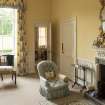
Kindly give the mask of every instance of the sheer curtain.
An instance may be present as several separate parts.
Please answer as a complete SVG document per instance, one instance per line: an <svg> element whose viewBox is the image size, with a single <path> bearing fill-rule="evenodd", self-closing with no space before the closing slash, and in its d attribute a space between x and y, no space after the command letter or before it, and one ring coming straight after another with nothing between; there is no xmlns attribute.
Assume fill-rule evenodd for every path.
<svg viewBox="0 0 105 105"><path fill-rule="evenodd" d="M18 13L17 17L18 21L18 27L17 25L18 30L17 37L17 73L21 75L27 74L26 73L28 64L26 60L27 56L26 46L27 46L26 42L25 38L26 40L25 35L25 31L24 27L25 23L24 19L25 11L24 4L23 0L0 0L0 7L14 8L17 9L17 15Z"/></svg>

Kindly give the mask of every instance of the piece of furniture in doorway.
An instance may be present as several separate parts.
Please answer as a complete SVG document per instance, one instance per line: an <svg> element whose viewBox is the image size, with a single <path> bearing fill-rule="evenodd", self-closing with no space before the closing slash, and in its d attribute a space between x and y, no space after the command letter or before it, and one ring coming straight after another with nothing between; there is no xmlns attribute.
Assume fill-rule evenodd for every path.
<svg viewBox="0 0 105 105"><path fill-rule="evenodd" d="M68 82L66 77L62 77L64 76L58 74L57 67L55 63L51 61L47 61L49 60L45 61L41 61L40 63L38 63L37 67L40 79L40 91L41 95L47 98L47 99L51 99L65 96L68 96L70 93L68 86ZM46 76L46 72L47 73L50 72L52 77L52 73L54 73L54 77L52 80L50 77L50 81Z"/></svg>
<svg viewBox="0 0 105 105"><path fill-rule="evenodd" d="M16 85L16 72L12 66L1 66L0 69L0 74L2 82L3 80L3 75L11 75L12 77L12 81L13 79Z"/></svg>

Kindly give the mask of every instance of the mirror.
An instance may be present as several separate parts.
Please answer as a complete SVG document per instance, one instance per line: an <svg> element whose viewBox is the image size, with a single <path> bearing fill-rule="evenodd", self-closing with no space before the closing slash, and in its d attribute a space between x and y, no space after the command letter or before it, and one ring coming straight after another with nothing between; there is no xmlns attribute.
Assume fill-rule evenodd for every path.
<svg viewBox="0 0 105 105"><path fill-rule="evenodd" d="M105 0L100 0L101 6L102 6L100 12L100 19L101 23L100 28L99 27L100 32L97 38L95 38L97 39L93 41L93 46L96 48L105 48Z"/></svg>
<svg viewBox="0 0 105 105"><path fill-rule="evenodd" d="M100 16L101 24L102 32L105 33L105 0L100 0L100 2L102 6L101 10L100 11Z"/></svg>
<svg viewBox="0 0 105 105"><path fill-rule="evenodd" d="M105 6L102 10L101 15L101 20L104 21L105 21Z"/></svg>

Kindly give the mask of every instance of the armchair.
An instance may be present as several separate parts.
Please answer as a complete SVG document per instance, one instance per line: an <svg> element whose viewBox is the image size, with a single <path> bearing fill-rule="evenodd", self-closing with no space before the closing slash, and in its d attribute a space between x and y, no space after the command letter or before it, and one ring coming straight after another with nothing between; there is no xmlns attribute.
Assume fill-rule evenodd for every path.
<svg viewBox="0 0 105 105"><path fill-rule="evenodd" d="M58 74L57 67L55 63L51 61L45 60L47 61L42 61L39 63L38 63L37 67L40 80L40 91L41 95L47 98L47 99L51 99L60 97L69 95L70 93L68 86L68 81L67 81L68 79L63 76ZM49 80L50 79L46 78L46 72L54 72L54 78Z"/></svg>

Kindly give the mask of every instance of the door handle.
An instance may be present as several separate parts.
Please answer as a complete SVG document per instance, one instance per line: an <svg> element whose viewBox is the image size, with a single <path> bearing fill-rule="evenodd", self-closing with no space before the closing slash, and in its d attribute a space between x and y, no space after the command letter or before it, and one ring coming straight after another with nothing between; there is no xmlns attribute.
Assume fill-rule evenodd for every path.
<svg viewBox="0 0 105 105"><path fill-rule="evenodd" d="M62 42L62 54L64 54L64 44Z"/></svg>

